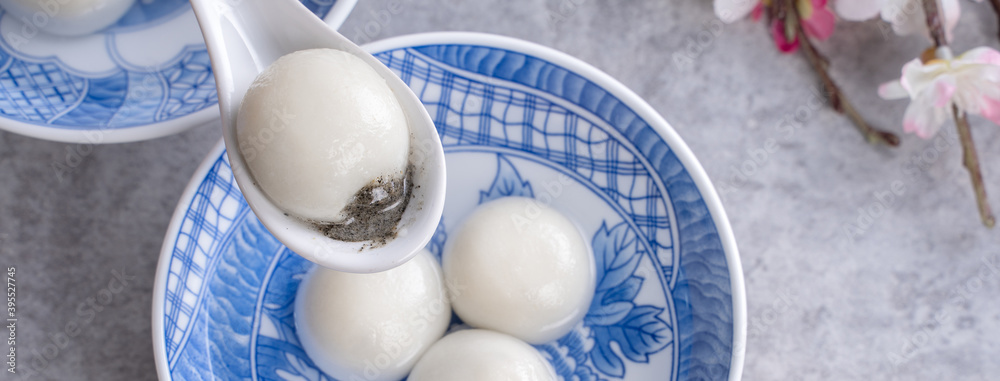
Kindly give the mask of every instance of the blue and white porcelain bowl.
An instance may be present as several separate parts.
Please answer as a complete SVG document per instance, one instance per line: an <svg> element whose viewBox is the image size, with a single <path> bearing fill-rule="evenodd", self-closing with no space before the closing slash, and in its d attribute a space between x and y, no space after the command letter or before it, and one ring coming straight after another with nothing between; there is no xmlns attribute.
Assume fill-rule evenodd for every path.
<svg viewBox="0 0 1000 381"><path fill-rule="evenodd" d="M94 34L78 37L58 37L39 32L37 22L48 22L48 18L22 18L0 11L0 128L36 138L75 143L113 143L143 140L169 135L217 119L219 115L216 88L206 48L196 19L187 0L138 0L116 24ZM343 23L358 0L300 0L313 12L335 27Z"/></svg>
<svg viewBox="0 0 1000 381"><path fill-rule="evenodd" d="M538 347L564 380L739 380L742 372L746 321L744 286L736 245L722 206L705 173L680 137L651 107L617 81L585 63L550 49L510 38L468 33L439 33L399 37L367 45L367 49L399 75L420 96L436 124L446 152L448 179L445 212L429 248L438 257L450 234L475 206L497 197L527 196L560 210L576 222L592 243L598 271L596 295L585 320L565 337ZM221 142L208 155L182 197L166 236L158 268L153 301L153 333L158 372L161 380L253 379L258 380L329 380L302 350L293 321L294 297L302 277L313 265L281 245L252 214L235 183Z"/></svg>

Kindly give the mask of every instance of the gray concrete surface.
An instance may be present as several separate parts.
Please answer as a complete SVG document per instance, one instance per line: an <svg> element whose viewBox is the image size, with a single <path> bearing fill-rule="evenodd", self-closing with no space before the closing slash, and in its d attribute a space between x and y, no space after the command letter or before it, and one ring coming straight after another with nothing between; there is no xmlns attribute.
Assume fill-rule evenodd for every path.
<svg viewBox="0 0 1000 381"><path fill-rule="evenodd" d="M809 96L817 89L816 78L802 57L777 54L762 24L745 21L717 29L709 0L636 1L556 0L481 2L403 0L402 12L382 24L370 40L415 32L454 30L497 33L543 44L590 62L634 90L667 118L690 146L720 189L741 250L746 279L750 321L745 380L988 380L1000 373L1000 284L992 266L1000 259L1000 230L981 227L958 145L948 140L935 143L907 135L899 149L873 148L862 141L848 120L825 108L808 109ZM50 165L65 160L67 145L0 132L0 267L16 267L18 287L18 358L21 371L37 370L43 380L137 380L156 379L150 332L150 308L153 277L163 235L175 205L193 170L220 136L217 126L202 126L174 136L145 142L97 146L65 180L60 182ZM879 22L841 24L834 36L819 47L831 57L833 75L872 124L898 131L906 102L881 101L874 92L878 83L898 76L899 68L924 48L922 39L883 35ZM955 44L958 50L980 45L997 46L997 22L987 5L963 1L964 13ZM993 203L1000 209L1000 128L973 117L973 128ZM378 18L369 12L387 9L384 1L361 1L342 29L349 36ZM807 123L790 133L776 126L800 110ZM867 226L849 241L843 228L860 220ZM690 67L674 65L675 53L691 58ZM770 138L778 143L773 153L759 154ZM80 327L73 337L60 336L71 322ZM891 201L883 201L894 185L904 191ZM130 280L118 291L116 270ZM876 211L870 222L862 209ZM102 293L112 296L90 305Z"/></svg>

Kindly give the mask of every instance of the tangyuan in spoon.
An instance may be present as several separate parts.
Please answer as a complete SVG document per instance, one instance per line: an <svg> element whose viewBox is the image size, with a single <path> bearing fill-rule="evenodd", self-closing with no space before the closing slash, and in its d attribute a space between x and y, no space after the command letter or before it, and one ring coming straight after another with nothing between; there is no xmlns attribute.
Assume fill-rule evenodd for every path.
<svg viewBox="0 0 1000 381"><path fill-rule="evenodd" d="M371 241L377 246L396 236L396 226L407 206L412 189L407 180L412 171L408 169L410 136L406 118L393 93L378 74L360 58L337 49L311 49L290 53L278 59L256 78L245 95L238 112L236 134L243 157L256 184L275 205L289 214L314 224L330 238L348 242Z"/></svg>
<svg viewBox="0 0 1000 381"><path fill-rule="evenodd" d="M192 4L205 37L217 83L223 126L223 134L234 176L247 202L268 230L293 251L324 267L348 272L377 272L401 265L424 247L434 233L443 209L445 185L444 155L434 125L420 101L404 83L376 59L328 27L295 0L243 0L237 3L220 0L193 0Z"/></svg>

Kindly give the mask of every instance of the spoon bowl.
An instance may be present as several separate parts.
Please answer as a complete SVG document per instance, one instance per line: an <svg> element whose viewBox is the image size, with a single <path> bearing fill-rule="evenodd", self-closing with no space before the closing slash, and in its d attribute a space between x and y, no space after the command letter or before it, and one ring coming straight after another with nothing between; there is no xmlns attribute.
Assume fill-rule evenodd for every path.
<svg viewBox="0 0 1000 381"><path fill-rule="evenodd" d="M380 272L400 265L411 258L428 243L436 229L443 211L445 191L445 165L443 149L432 120L418 98L405 83L375 58L321 21L296 0L190 0L205 38L217 86L222 119L223 137L234 176L248 204L265 227L283 244L301 256L319 265L335 270L359 273ZM236 118L245 93L258 74L279 58L292 52L317 48L331 48L353 54L367 63L383 78L396 97L407 119L410 135L410 164L414 170L412 176L413 191L406 210L397 226L397 236L382 245L373 245L371 241L347 242L330 239L311 224L288 215L269 200L252 178L238 144L236 133Z"/></svg>

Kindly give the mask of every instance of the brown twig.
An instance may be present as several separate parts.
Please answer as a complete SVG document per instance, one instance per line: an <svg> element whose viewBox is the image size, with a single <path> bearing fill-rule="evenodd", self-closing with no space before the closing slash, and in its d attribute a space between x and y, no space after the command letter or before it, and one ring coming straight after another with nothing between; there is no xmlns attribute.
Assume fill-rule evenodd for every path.
<svg viewBox="0 0 1000 381"><path fill-rule="evenodd" d="M971 134L971 130L966 113L953 104L952 112L963 150L963 164L969 173L975 195L980 216L983 224L988 227L994 227L995 219L988 200L978 157ZM936 48L947 47L947 40L938 9L937 0L923 0L923 5L930 34ZM997 4L997 0L993 0L993 4Z"/></svg>
<svg viewBox="0 0 1000 381"><path fill-rule="evenodd" d="M972 137L971 131L966 114L953 105L954 118L963 150L963 164L968 171L972 182L977 201L978 210L983 223L986 227L993 227L995 224L995 219L988 201L979 161Z"/></svg>
<svg viewBox="0 0 1000 381"><path fill-rule="evenodd" d="M891 146L898 146L900 141L895 134L877 129L870 126L846 98L827 71L828 61L816 48L807 36L796 11L794 0L785 0L781 2L783 11L777 12L785 18L786 25L791 25L791 30L797 35L806 57L820 78L828 96L833 109L841 113L846 113L867 141L874 144L885 144Z"/></svg>
<svg viewBox="0 0 1000 381"><path fill-rule="evenodd" d="M948 45L944 29L941 23L941 19L938 7L937 0L923 0L923 6L926 17L926 21L931 38L935 45L935 47L941 47Z"/></svg>

